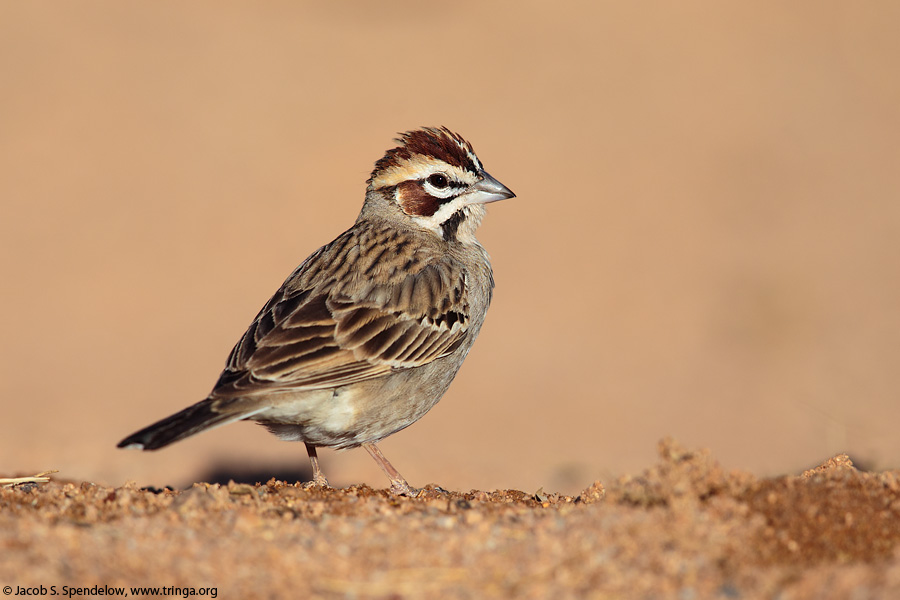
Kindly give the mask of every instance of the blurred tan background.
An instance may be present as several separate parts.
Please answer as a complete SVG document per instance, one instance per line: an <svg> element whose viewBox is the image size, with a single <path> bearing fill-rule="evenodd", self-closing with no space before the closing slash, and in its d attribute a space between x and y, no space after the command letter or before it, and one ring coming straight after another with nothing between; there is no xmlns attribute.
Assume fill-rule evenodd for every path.
<svg viewBox="0 0 900 600"><path fill-rule="evenodd" d="M382 450L411 482L458 489L507 487L575 492L597 478L635 471L653 462L656 440L670 434L689 446L709 447L725 465L764 474L796 471L844 450L873 468L900 467L900 281L900 4L894 2L682 3L406 2L370 3L31 3L6 0L0 4L0 329L0 473L61 469L61 476L113 484L186 485L219 472L294 473L307 466L303 445L283 443L251 423L230 425L151 454L116 450L120 438L207 395L229 351L264 302L299 262L354 222L369 172L397 132L423 125L446 125L471 140L488 170L518 194L518 199L492 205L479 237L492 254L497 284L494 303L478 342L446 398L419 423L383 442ZM331 483L388 483L364 451L321 453Z"/></svg>

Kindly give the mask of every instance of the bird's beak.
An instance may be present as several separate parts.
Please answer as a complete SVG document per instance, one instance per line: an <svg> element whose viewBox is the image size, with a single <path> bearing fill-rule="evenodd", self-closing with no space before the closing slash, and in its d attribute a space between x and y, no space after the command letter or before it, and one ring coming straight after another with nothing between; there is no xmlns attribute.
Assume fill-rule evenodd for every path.
<svg viewBox="0 0 900 600"><path fill-rule="evenodd" d="M483 204L515 197L515 194L505 186L485 171L480 172L482 179L471 187L468 194L471 194L470 204Z"/></svg>

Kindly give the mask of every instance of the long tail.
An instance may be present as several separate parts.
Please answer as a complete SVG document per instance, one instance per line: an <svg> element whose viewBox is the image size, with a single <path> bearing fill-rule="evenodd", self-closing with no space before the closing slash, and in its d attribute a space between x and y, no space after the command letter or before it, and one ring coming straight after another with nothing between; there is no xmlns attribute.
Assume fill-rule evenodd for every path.
<svg viewBox="0 0 900 600"><path fill-rule="evenodd" d="M206 399L155 423L127 437L117 444L118 448L133 448L145 450L155 450L209 429L246 418L258 411L222 411L221 403L211 399Z"/></svg>

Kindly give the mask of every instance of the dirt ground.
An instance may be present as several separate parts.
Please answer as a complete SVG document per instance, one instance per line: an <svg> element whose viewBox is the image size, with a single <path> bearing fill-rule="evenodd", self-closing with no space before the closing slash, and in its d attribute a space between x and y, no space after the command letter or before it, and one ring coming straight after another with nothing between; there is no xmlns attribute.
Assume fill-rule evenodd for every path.
<svg viewBox="0 0 900 600"><path fill-rule="evenodd" d="M592 484L575 496L512 490L453 492L427 485L414 497L397 497L364 485L328 490L273 479L255 485L198 483L185 490L139 488L133 483L114 488L79 482L23 483L0 490L1 585L67 594L120 587L134 597L133 587L170 587L169 594L225 597L456 598L508 597L513 598L889 598L900 594L900 472L865 473L842 454L801 475L762 479L743 472L725 470L705 451L688 451L668 439L659 444L659 462L640 474Z"/></svg>

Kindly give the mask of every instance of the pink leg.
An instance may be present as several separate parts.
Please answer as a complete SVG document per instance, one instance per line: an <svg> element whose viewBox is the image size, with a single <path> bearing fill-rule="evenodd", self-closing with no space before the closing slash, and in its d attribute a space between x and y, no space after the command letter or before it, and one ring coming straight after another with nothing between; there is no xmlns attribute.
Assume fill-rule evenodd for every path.
<svg viewBox="0 0 900 600"><path fill-rule="evenodd" d="M391 492L397 495L402 495L413 496L416 492L401 475L391 464L381 452L374 443L364 443L363 446L378 464L391 481Z"/></svg>
<svg viewBox="0 0 900 600"><path fill-rule="evenodd" d="M315 446L307 443L306 446L313 472L313 482L316 486L327 487L329 486L328 482L319 466L316 448Z"/></svg>

